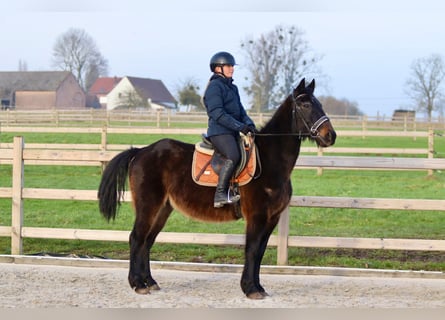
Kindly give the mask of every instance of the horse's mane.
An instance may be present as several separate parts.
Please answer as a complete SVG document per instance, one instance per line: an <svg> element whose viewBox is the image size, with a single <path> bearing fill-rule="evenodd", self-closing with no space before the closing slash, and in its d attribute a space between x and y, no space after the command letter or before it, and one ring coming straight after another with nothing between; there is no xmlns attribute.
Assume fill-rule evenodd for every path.
<svg viewBox="0 0 445 320"><path fill-rule="evenodd" d="M275 111L271 118L261 129L258 133L280 133L289 132L291 123L292 113L291 109L292 105L291 96L289 95L278 107ZM283 119L289 119L284 121Z"/></svg>

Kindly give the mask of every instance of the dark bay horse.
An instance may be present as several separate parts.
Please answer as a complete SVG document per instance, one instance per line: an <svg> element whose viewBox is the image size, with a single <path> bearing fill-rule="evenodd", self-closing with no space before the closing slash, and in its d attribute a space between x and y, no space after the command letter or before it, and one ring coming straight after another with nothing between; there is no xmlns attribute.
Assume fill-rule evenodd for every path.
<svg viewBox="0 0 445 320"><path fill-rule="evenodd" d="M191 166L195 145L169 139L163 139L143 148L131 148L115 156L104 170L98 192L100 212L109 220L114 219L124 191L128 174L134 209L136 213L134 225L130 235L130 249L129 284L138 293L145 294L160 288L152 277L150 267L150 250L158 234L164 226L174 208L192 218L209 222L221 222L239 219L232 204L217 209L213 208L214 187L198 186L192 179ZM246 296L253 299L261 299L268 295L260 283L259 275L261 262L270 236L278 222L281 212L288 206L292 192L290 177L299 154L301 141L306 138L315 141L321 148L335 144L336 134L320 103L313 94L315 86L314 80L306 86L304 78L300 83L278 108L273 116L255 136L261 167L258 177L245 186L240 187L240 203L242 215L246 224L245 261L241 279L241 287Z"/></svg>

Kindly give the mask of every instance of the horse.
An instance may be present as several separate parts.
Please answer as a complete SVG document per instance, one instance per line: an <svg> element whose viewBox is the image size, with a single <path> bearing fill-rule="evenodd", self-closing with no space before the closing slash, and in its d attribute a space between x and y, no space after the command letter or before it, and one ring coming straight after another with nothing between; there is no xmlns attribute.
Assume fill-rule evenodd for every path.
<svg viewBox="0 0 445 320"><path fill-rule="evenodd" d="M174 209L191 218L207 222L222 222L240 219L239 212L233 204L218 208L212 207L215 188L196 184L192 179L191 168L195 145L168 138L164 138L142 148L131 148L120 153L110 160L103 172L98 191L99 210L108 221L115 218L122 199L128 177L135 217L134 225L129 237L130 257L128 280L131 287L136 293L147 294L160 289L150 270L150 251L156 238ZM309 139L321 147L328 147L335 143L336 133L321 104L313 94L315 86L314 79L307 86L304 77L276 110L271 118L255 135L255 141L261 166L257 166L256 178L244 186L239 187L241 215L245 222L244 264L240 284L242 290L247 297L253 299L263 299L268 295L261 284L259 275L262 260L270 236L278 222L282 211L288 206L292 193L292 187L290 177L299 154L302 140Z"/></svg>

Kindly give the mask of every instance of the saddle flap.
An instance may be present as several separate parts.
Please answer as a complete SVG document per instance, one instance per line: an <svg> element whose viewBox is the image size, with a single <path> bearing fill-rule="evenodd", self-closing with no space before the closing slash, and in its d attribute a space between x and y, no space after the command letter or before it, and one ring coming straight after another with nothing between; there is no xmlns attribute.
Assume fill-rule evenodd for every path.
<svg viewBox="0 0 445 320"><path fill-rule="evenodd" d="M193 157L192 170L192 179L198 184L208 186L216 186L218 181L218 163L221 161L218 161L219 154L215 154L215 150L207 147L203 147L202 142L200 142L195 144L195 149ZM246 138L240 140L241 160L235 171L235 178L231 181L241 186L246 184L251 181L255 173L256 167L256 149L255 144L250 141L245 141Z"/></svg>

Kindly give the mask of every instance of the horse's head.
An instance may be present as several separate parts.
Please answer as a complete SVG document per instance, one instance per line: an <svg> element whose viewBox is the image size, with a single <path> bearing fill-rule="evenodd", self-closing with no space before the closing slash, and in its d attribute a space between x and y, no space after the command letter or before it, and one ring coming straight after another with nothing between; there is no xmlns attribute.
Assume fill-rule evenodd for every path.
<svg viewBox="0 0 445 320"><path fill-rule="evenodd" d="M305 79L303 78L299 84L294 90L291 96L293 108L292 111L292 117L295 122L295 128L296 132L309 137L311 139L316 141L317 145L323 147L327 147L333 145L336 139L336 133L329 119L326 115L321 104L313 94L315 86L315 82L313 79L307 87L305 84Z"/></svg>

